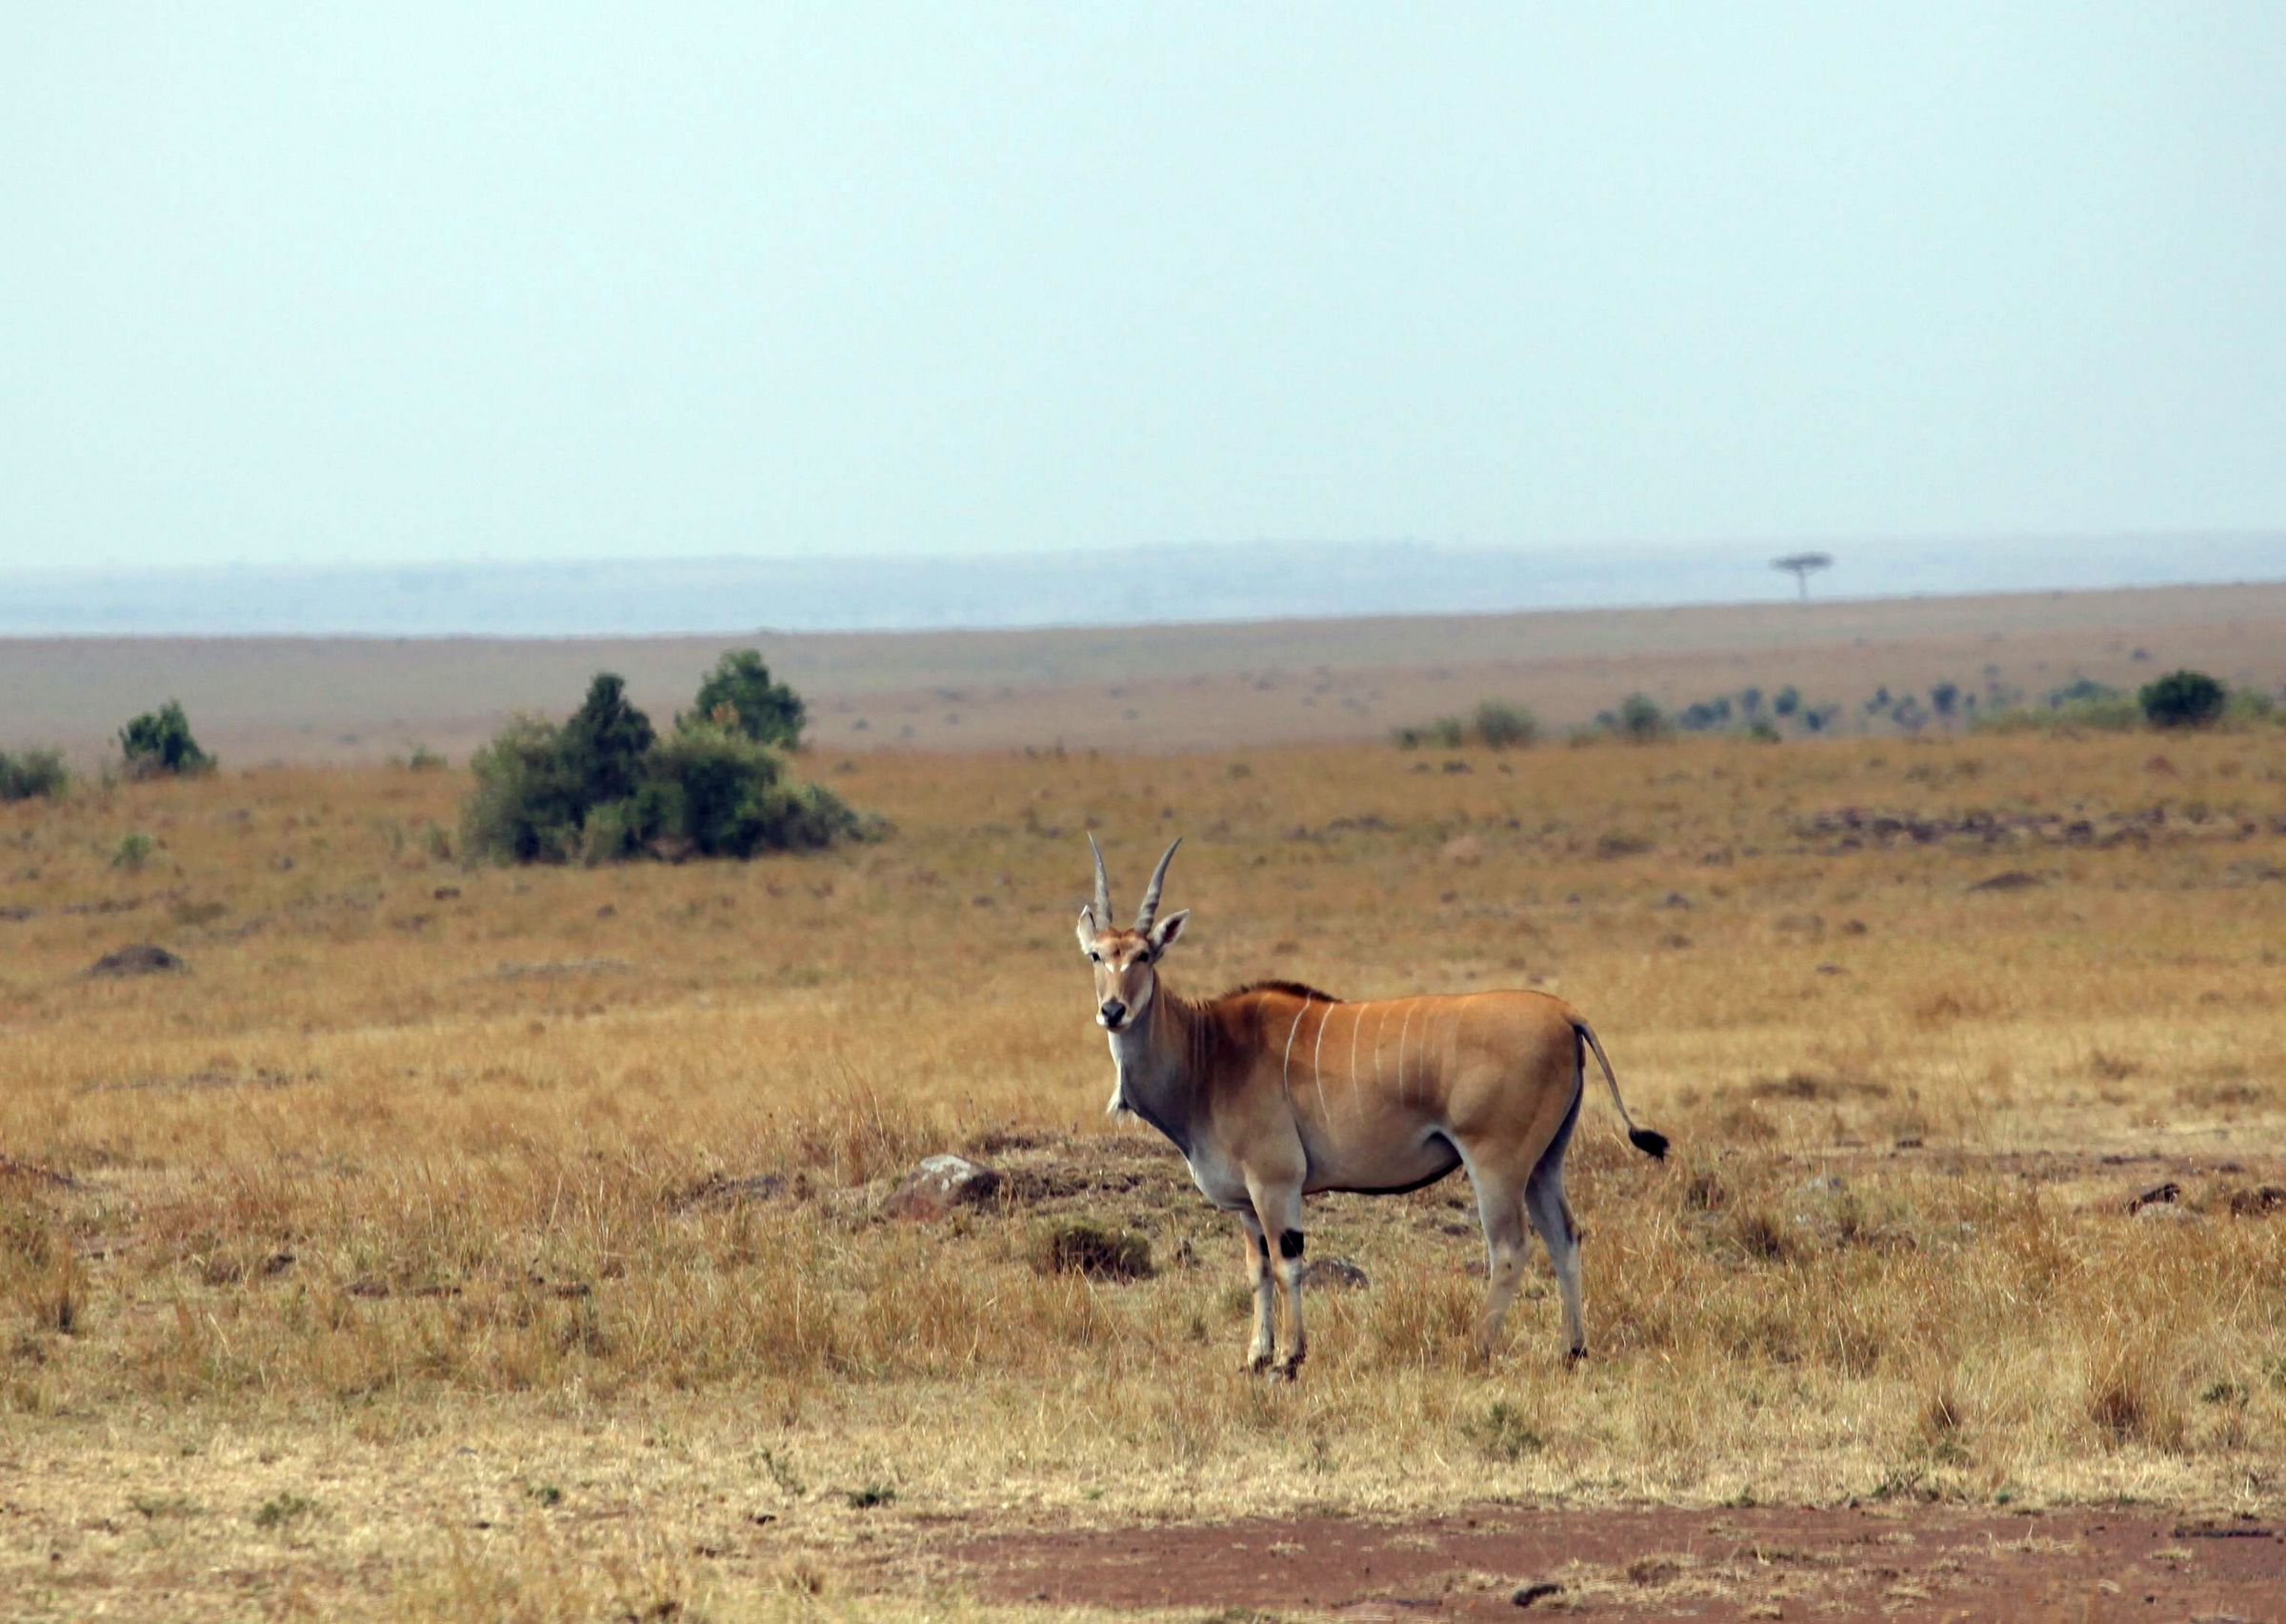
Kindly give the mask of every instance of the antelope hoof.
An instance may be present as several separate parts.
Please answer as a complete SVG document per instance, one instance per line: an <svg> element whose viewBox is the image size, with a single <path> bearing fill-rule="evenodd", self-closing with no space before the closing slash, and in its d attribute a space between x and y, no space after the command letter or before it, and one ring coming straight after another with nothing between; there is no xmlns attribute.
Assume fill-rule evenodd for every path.
<svg viewBox="0 0 2286 1624"><path fill-rule="evenodd" d="M1582 1366L1588 1361L1589 1352L1584 1343L1569 1348L1564 1358L1567 1368L1577 1368Z"/></svg>
<svg viewBox="0 0 2286 1624"><path fill-rule="evenodd" d="M1268 1349L1256 1349L1250 1353L1242 1368L1245 1373L1251 1374L1260 1374L1271 1367L1274 1356L1274 1351Z"/></svg>
<svg viewBox="0 0 2286 1624"><path fill-rule="evenodd" d="M1298 1373L1306 1355L1300 1353L1296 1353L1275 1363L1271 1372L1273 1380L1292 1382L1298 1380Z"/></svg>

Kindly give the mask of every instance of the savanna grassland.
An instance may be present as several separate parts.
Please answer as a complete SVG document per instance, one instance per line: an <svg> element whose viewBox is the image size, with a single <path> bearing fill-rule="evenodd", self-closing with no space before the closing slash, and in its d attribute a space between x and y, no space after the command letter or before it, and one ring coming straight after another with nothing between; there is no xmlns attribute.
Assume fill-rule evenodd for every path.
<svg viewBox="0 0 2286 1624"><path fill-rule="evenodd" d="M1411 752L1355 744L1172 756L811 754L809 772L896 828L882 843L748 863L467 870L455 854L459 772L297 767L84 790L0 812L0 1611L12 1617L966 1615L991 1608L949 1551L979 1532L1289 1514L1427 1515L1482 1504L2153 1505L2186 1514L2277 1513L2286 1486L2286 736L2276 730L2183 737L1984 737ZM1292 1388L1241 1375L1247 1305L1236 1241L1155 1135L1101 1115L1112 1077L1071 930L1099 831L1122 904L1178 832L1168 906L1195 910L1169 977L1192 992L1276 972L1347 993L1553 986L1596 1021L1638 1118L1675 1138L1663 1166L1629 1153L1597 1090L1572 1156L1594 1359L1568 1370L1544 1265L1493 1369L1469 1365L1482 1259L1467 1185L1313 1202L1312 1253L1354 1259L1372 1283L1311 1295L1313 1359ZM932 1225L884 1218L882 1197L920 1156L969 1153L1009 1175L996 1203ZM1046 1267L1048 1230L1077 1217L1140 1236L1155 1272L1117 1281ZM171 949L188 971L90 979L97 956L134 941Z"/></svg>

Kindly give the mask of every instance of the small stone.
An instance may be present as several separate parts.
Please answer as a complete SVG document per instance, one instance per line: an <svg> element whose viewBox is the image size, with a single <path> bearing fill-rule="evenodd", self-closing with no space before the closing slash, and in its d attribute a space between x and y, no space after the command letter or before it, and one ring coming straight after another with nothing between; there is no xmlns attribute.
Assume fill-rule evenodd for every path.
<svg viewBox="0 0 2286 1624"><path fill-rule="evenodd" d="M888 1197L882 1210L886 1216L928 1221L942 1218L958 1208L980 1205L997 1194L1004 1183L1003 1175L994 1170L954 1154L943 1153L925 1158Z"/></svg>
<svg viewBox="0 0 2286 1624"><path fill-rule="evenodd" d="M168 972L187 972L190 967L187 961L164 948L149 944L137 944L117 950L99 958L87 972L90 977L118 978Z"/></svg>
<svg viewBox="0 0 2286 1624"><path fill-rule="evenodd" d="M1305 1287L1348 1290L1363 1289L1370 1286L1371 1278L1367 1272L1353 1260L1338 1256L1328 1256L1311 1261L1303 1275Z"/></svg>

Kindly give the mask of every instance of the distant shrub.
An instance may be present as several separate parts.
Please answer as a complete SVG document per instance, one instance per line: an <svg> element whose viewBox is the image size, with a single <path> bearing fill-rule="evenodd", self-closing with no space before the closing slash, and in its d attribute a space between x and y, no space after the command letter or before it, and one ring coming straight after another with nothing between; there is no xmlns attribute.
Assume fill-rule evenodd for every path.
<svg viewBox="0 0 2286 1624"><path fill-rule="evenodd" d="M1536 743L1542 735L1538 718L1528 708L1499 699L1488 699L1479 704L1468 719L1452 715L1396 729L1393 736L1399 748L1409 750L1427 748L1453 750L1474 743L1495 749L1523 748Z"/></svg>
<svg viewBox="0 0 2286 1624"><path fill-rule="evenodd" d="M773 681L759 653L752 649L726 652L700 684L690 722L711 722L734 729L754 741L796 749L806 723L806 705L789 686Z"/></svg>
<svg viewBox="0 0 2286 1624"><path fill-rule="evenodd" d="M1474 732L1479 742L1494 749L1524 747L1535 743L1541 735L1540 724L1533 712L1525 707L1495 699L1488 699L1479 704L1474 716Z"/></svg>
<svg viewBox="0 0 2286 1624"><path fill-rule="evenodd" d="M1629 695L1622 701L1614 715L1613 732L1632 742L1642 743L1655 740L1665 735L1669 726L1667 718L1655 702L1643 693L1637 692Z"/></svg>
<svg viewBox="0 0 2286 1624"><path fill-rule="evenodd" d="M133 832L124 836L110 858L111 866L130 872L141 872L156 849L156 843L151 835L142 832Z"/></svg>
<svg viewBox="0 0 2286 1624"><path fill-rule="evenodd" d="M1949 720L1955 713L1961 698L1961 689L1949 679L1933 685L1929 692L1930 702L1935 715Z"/></svg>
<svg viewBox="0 0 2286 1624"><path fill-rule="evenodd" d="M1790 683L1778 692L1772 701L1772 711L1781 718L1794 716L1800 708L1801 697L1797 689Z"/></svg>
<svg viewBox="0 0 2286 1624"><path fill-rule="evenodd" d="M1422 748L1459 749L1467 740L1467 727L1459 717L1442 717L1425 724L1400 728L1396 732L1396 741L1401 748L1409 750Z"/></svg>
<svg viewBox="0 0 2286 1624"><path fill-rule="evenodd" d="M560 726L537 717L518 717L471 760L475 782L463 810L463 849L471 857L511 862L610 862L641 855L749 857L764 851L812 849L884 832L822 787L789 781L782 754L738 728L690 718L664 739L626 698L621 678L604 672L596 677L579 712Z"/></svg>
<svg viewBox="0 0 2286 1624"><path fill-rule="evenodd" d="M426 744L416 744L402 764L407 770L414 772L428 772L442 771L449 766L448 757L431 750Z"/></svg>
<svg viewBox="0 0 2286 1624"><path fill-rule="evenodd" d="M1686 732L1707 732L1728 727L1733 715L1733 703L1728 695L1710 700L1696 701L1684 708L1675 719L1676 725Z"/></svg>
<svg viewBox="0 0 2286 1624"><path fill-rule="evenodd" d="M30 750L13 753L0 752L0 802L10 802L41 797L53 798L62 796L69 789L70 775L60 752L53 750Z"/></svg>
<svg viewBox="0 0 2286 1624"><path fill-rule="evenodd" d="M1746 737L1756 743L1779 743L1782 736L1775 725L1766 719L1757 717L1749 723L1745 732Z"/></svg>
<svg viewBox="0 0 2286 1624"><path fill-rule="evenodd" d="M2180 669L2156 679L2139 692L2138 700L2143 713L2153 726L2165 729L2204 728L2219 718L2229 697L2223 684L2206 673Z"/></svg>
<svg viewBox="0 0 2286 1624"><path fill-rule="evenodd" d="M2280 721L2282 712L2276 701L2269 694L2256 690L2241 689L2232 691L2228 695L2224 712L2225 720L2239 724L2265 724Z"/></svg>
<svg viewBox="0 0 2286 1624"><path fill-rule="evenodd" d="M212 769L215 760L199 747L192 735L182 705L171 699L159 710L133 717L118 733L130 777L142 778L165 774L182 775L201 773Z"/></svg>

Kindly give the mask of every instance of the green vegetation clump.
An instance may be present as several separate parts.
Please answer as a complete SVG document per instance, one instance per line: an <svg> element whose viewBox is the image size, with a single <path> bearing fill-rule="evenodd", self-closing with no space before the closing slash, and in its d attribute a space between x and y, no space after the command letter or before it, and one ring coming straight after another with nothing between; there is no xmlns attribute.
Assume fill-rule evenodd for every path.
<svg viewBox="0 0 2286 1624"><path fill-rule="evenodd" d="M189 775L210 772L216 761L197 745L180 701L170 700L158 710L133 717L118 734L130 777L142 778L163 775Z"/></svg>
<svg viewBox="0 0 2286 1624"><path fill-rule="evenodd" d="M752 649L726 652L701 683L694 703L692 720L709 721L735 731L755 741L791 750L798 748L806 720L806 706L788 685L773 681L759 653Z"/></svg>
<svg viewBox="0 0 2286 1624"><path fill-rule="evenodd" d="M471 760L475 784L463 809L463 849L471 860L604 863L644 855L749 857L767 851L805 850L877 835L884 826L854 812L826 788L790 780L782 753L739 729L698 715L684 715L672 734L660 737L646 715L627 699L622 678L608 672L597 674L580 710L560 726L531 715L515 719Z"/></svg>
<svg viewBox="0 0 2286 1624"><path fill-rule="evenodd" d="M1498 699L1482 701L1469 718L1449 716L1397 729L1394 736L1398 747L1409 750L1423 748L1458 749L1473 743L1495 750L1527 747L1537 743L1543 734L1537 716L1527 707Z"/></svg>
<svg viewBox="0 0 2286 1624"><path fill-rule="evenodd" d="M1487 699L1479 704L1474 717L1475 737L1483 744L1494 749L1525 747L1536 743L1541 735L1540 724L1533 712L1526 707L1496 699Z"/></svg>
<svg viewBox="0 0 2286 1624"><path fill-rule="evenodd" d="M2229 695L2223 684L2206 673L2186 670L2178 670L2158 678L2142 689L2137 697L2143 716L2156 728L2181 729L2209 726L2222 716Z"/></svg>
<svg viewBox="0 0 2286 1624"><path fill-rule="evenodd" d="M1651 742L1665 736L1669 730L1668 719L1657 704L1647 695L1637 692L1626 696L1612 718L1611 729L1617 736L1635 743Z"/></svg>
<svg viewBox="0 0 2286 1624"><path fill-rule="evenodd" d="M11 802L36 798L59 798L69 790L70 774L60 752L53 750L30 750L13 753L0 752L0 802Z"/></svg>

